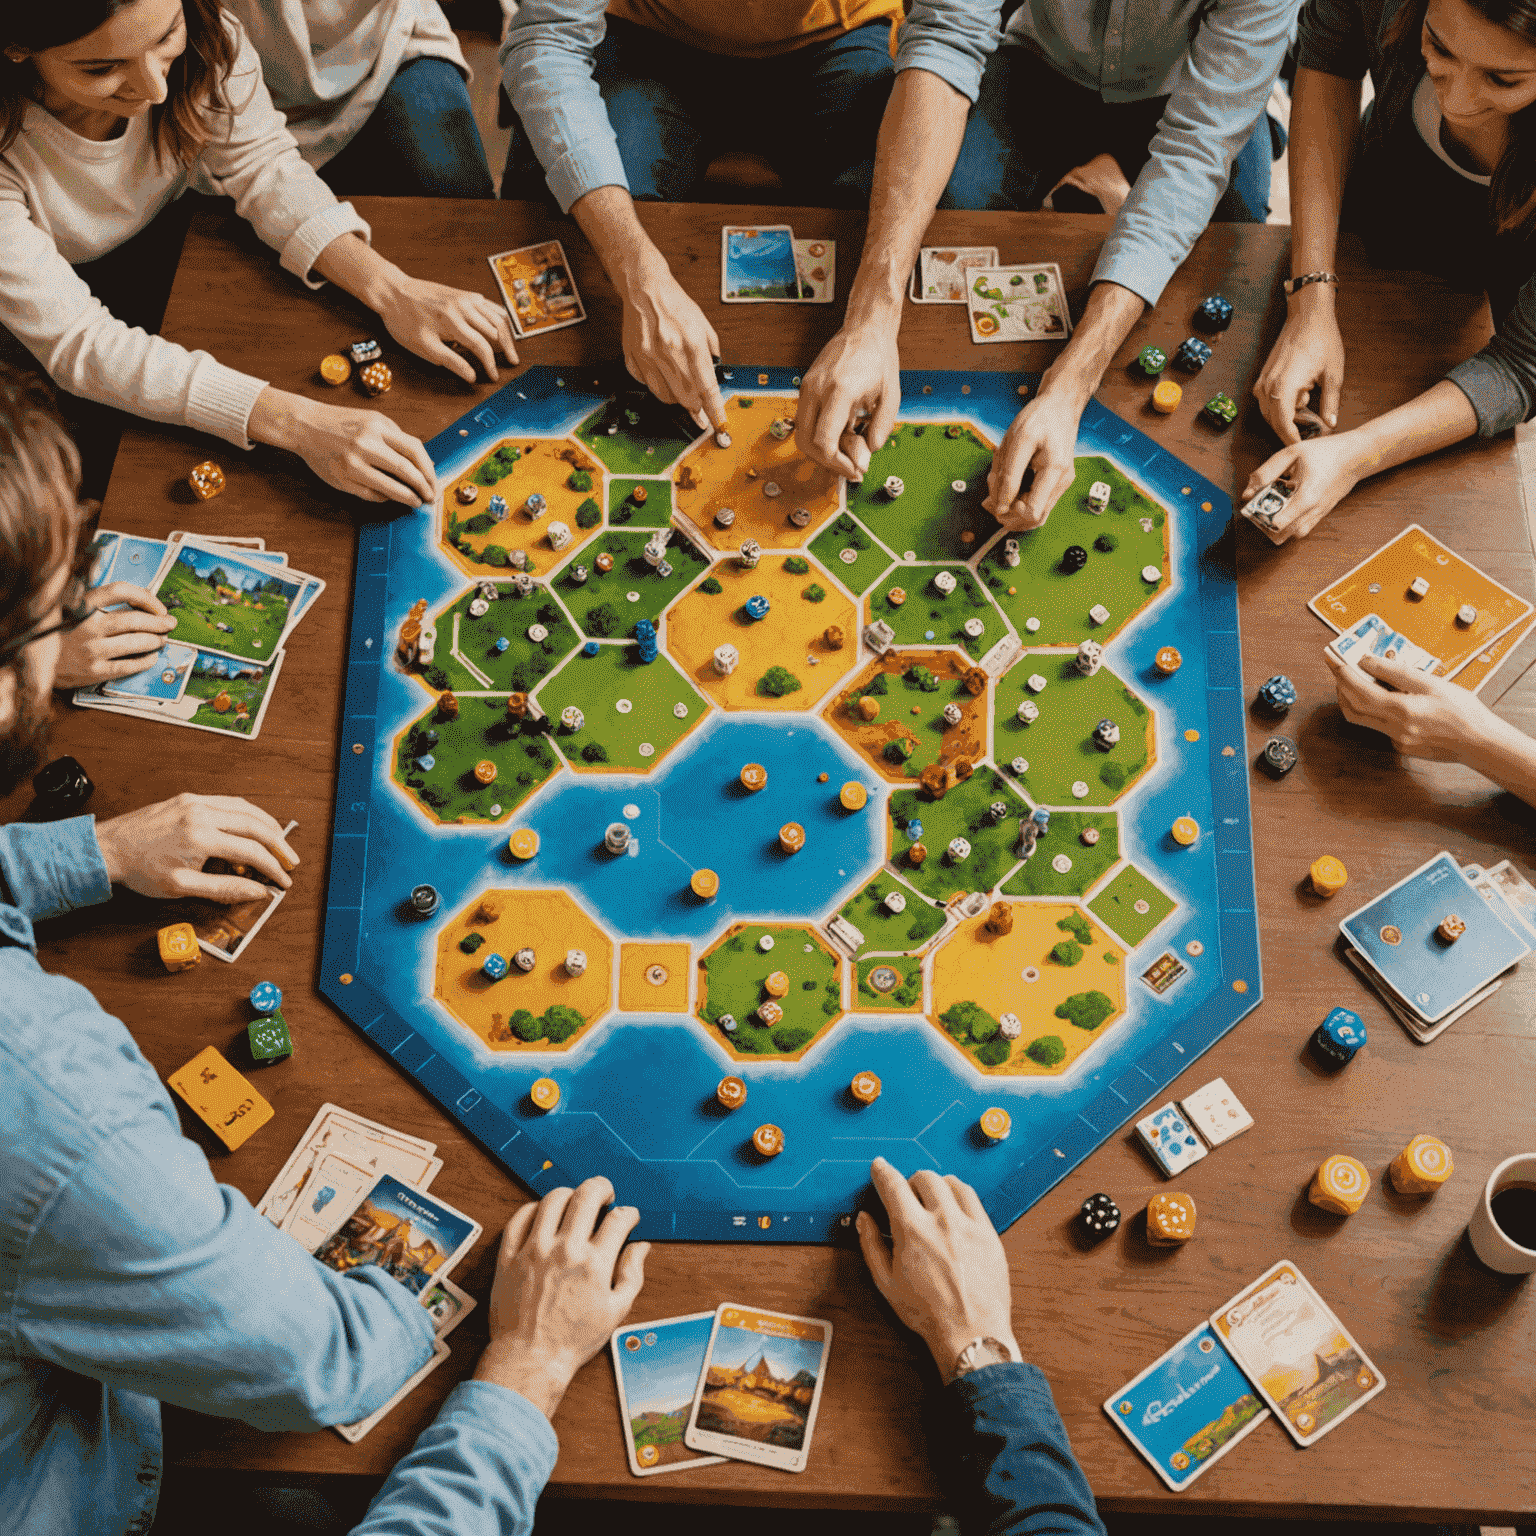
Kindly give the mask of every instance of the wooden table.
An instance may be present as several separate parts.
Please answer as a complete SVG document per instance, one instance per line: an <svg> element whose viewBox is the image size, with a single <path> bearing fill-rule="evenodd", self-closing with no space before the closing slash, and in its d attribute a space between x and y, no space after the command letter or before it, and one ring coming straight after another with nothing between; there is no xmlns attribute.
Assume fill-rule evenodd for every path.
<svg viewBox="0 0 1536 1536"><path fill-rule="evenodd" d="M1383 742L1342 722L1321 660L1326 633L1304 601L1414 519L1525 596L1536 590L1511 442L1467 445L1369 483L1304 542L1274 551L1244 526L1238 534L1247 687L1283 669L1301 690L1290 720L1302 763L1285 781L1253 783L1266 1001L1177 1083L1175 1093L1222 1074L1257 1116L1257 1127L1183 1176L1203 1215L1197 1240L1178 1252L1149 1250L1135 1220L1091 1254L1075 1247L1068 1225L1082 1198L1104 1188L1132 1215L1162 1183L1128 1134L1115 1137L1008 1232L1018 1338L1048 1378L1104 1509L1513 1522L1536 1511L1536 1286L1498 1281L1471 1261L1461 1230L1492 1164L1536 1144L1536 964L1428 1049L1413 1043L1331 950L1341 913L1446 847L1461 861L1529 860L1532 814L1463 769L1399 763ZM237 1155L214 1159L219 1177L258 1197L320 1102L333 1099L438 1142L446 1164L435 1190L482 1219L488 1234L459 1278L484 1295L495 1234L524 1195L493 1161L318 998L315 989L355 523L364 513L285 458L145 425L126 434L106 502L105 525L157 536L176 526L261 536L332 585L298 635L259 740L250 745L62 708L55 740L98 780L92 809L104 817L185 789L244 795L299 823L300 879L246 961L167 977L155 957L153 933L165 910L131 896L44 928L43 962L80 980L125 1021L162 1075L242 1029L245 989L267 975L285 987L298 1055L260 1078L278 1119ZM833 1319L838 1340L810 1469L798 1478L733 1464L641 1482L625 1470L610 1364L600 1357L580 1373L560 1412L556 1493L638 1499L917 1509L939 1502L918 1411L934 1375L883 1308L855 1254L828 1249L658 1245L636 1316L705 1310L727 1295ZM1279 1257L1296 1260L1388 1374L1389 1391L1316 1448L1300 1453L1275 1423L1264 1427L1180 1499L1171 1498L1100 1411L1103 1398ZM1227 225L1210 231L1110 369L1100 398L1234 492L1273 445L1246 396L1278 321L1285 230ZM236 221L203 216L193 227L163 331L290 390L326 397L313 372L321 355L379 327L344 295L304 292ZM524 362L598 361L618 352L616 296L578 234L529 205L360 200L380 249L411 272L492 293L486 255L557 231L566 243L591 321L524 345ZM1411 397L1487 335L1486 309L1418 276L1376 274L1346 251L1340 305L1349 353L1346 425ZM266 1436L228 1422L174 1415L169 1452L177 1465L302 1475L385 1472L473 1363L484 1336L484 1308L455 1336L453 1360L356 1449L331 1434ZM752 208L642 206L641 217L719 332L726 360L807 365L842 315L837 306L722 306L718 301L718 226L756 217ZM1107 222L1087 217L948 214L936 218L930 240L997 244L1004 260L1058 259L1078 308ZM1218 288L1236 303L1236 319L1173 419L1153 417L1124 366L1148 340L1174 348L1199 297ZM972 346L958 308L907 306L900 345L907 367L1041 369L1053 355L1044 344ZM486 395L389 348L396 386L380 407L425 440ZM1457 1175L1434 1201L1402 1199L1378 1186L1388 1159L1419 1130L1439 1132L1455 1148ZM1342 1149L1361 1157L1379 1182L1360 1214L1343 1223L1308 1206L1304 1187L1321 1158ZM1362 1012L1372 1043L1348 1070L1325 1077L1304 1050L1310 1031L1334 1003ZM783 211L800 234L835 237L845 298L863 231L853 214ZM1354 884L1331 906L1303 890L1309 860L1326 849L1347 861ZM1525 729L1536 729L1536 688L1516 680L1530 646L1487 689ZM221 499L197 506L184 487L188 468L211 453L229 476ZM1221 387L1245 405L1238 428L1222 436L1197 419L1197 406ZM1257 752L1270 728L1254 718L1246 751Z"/></svg>

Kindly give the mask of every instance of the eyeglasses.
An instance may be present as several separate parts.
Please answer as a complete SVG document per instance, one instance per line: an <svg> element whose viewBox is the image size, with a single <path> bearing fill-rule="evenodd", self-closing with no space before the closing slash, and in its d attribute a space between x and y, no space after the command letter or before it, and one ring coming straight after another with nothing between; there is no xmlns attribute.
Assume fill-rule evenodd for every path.
<svg viewBox="0 0 1536 1536"><path fill-rule="evenodd" d="M0 644L0 665L8 664L25 648L38 641L56 634L69 632L85 622L96 610L90 598L90 576L95 560L93 541L82 531L67 584L61 598L61 617L57 622L40 624Z"/></svg>

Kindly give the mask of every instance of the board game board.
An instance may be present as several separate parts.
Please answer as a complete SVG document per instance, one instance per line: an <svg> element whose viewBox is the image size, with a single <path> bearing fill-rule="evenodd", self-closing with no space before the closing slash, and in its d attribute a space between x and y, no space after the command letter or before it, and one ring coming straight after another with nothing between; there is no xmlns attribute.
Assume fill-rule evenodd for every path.
<svg viewBox="0 0 1536 1536"><path fill-rule="evenodd" d="M792 369L727 368L728 440L716 440L618 378L536 366L428 444L441 478L434 506L360 531L321 982L325 996L534 1192L604 1172L653 1239L834 1241L866 1197L871 1157L963 1176L1005 1228L1259 1002L1261 996L1237 611L1226 495L1096 403L1083 416L1078 477L1043 529L1009 544L982 504L991 454L1035 377L992 373L905 373L901 421L861 486L846 488L794 450ZM1000 1141L981 1130L985 1110L1006 1110L1012 1133ZM1083 640L1102 646L1101 665L1077 664ZM1026 859L1035 807L1050 821ZM1112 746L1091 739L1103 720L1119 727ZM1192 844L1173 836L1181 817L1199 824Z"/></svg>

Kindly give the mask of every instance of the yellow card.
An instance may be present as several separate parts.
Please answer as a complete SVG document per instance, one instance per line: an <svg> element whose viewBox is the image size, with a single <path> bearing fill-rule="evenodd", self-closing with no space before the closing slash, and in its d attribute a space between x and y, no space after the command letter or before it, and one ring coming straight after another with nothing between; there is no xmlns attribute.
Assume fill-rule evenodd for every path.
<svg viewBox="0 0 1536 1536"><path fill-rule="evenodd" d="M169 1078L170 1086L232 1152L275 1115L272 1107L239 1072L227 1062L216 1048L209 1046Z"/></svg>

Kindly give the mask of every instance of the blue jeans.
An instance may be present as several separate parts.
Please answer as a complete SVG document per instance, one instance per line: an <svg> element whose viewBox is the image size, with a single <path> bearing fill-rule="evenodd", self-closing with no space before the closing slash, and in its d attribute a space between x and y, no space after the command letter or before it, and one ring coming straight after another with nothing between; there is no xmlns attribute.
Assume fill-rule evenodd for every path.
<svg viewBox="0 0 1536 1536"><path fill-rule="evenodd" d="M894 78L888 22L871 22L829 41L764 59L727 57L703 52L640 26L610 17L594 63L594 74L615 133L632 196L638 200L687 201L695 198L712 159L726 149L745 149L762 154L783 179L795 202L834 207L866 208L872 182L876 136ZM502 188L504 198L539 199L546 195L543 170L516 116Z"/></svg>
<svg viewBox="0 0 1536 1536"><path fill-rule="evenodd" d="M364 126L344 148L319 169L319 174L338 195L421 196L458 199L493 198L494 190L485 153L463 77L455 66L443 59L417 58L401 66Z"/></svg>
<svg viewBox="0 0 1536 1536"><path fill-rule="evenodd" d="M1125 103L1106 103L1097 92L1068 79L1027 48L1006 45L995 52L986 66L979 98L970 118L955 169L938 206L951 209L1037 210L1064 173L1106 151L1115 158L1128 181L1133 183L1150 157L1150 144L1169 98L1163 96ZM1262 116L1234 163L1228 187L1213 215L1213 222L1266 222L1273 151L1267 116Z"/></svg>

